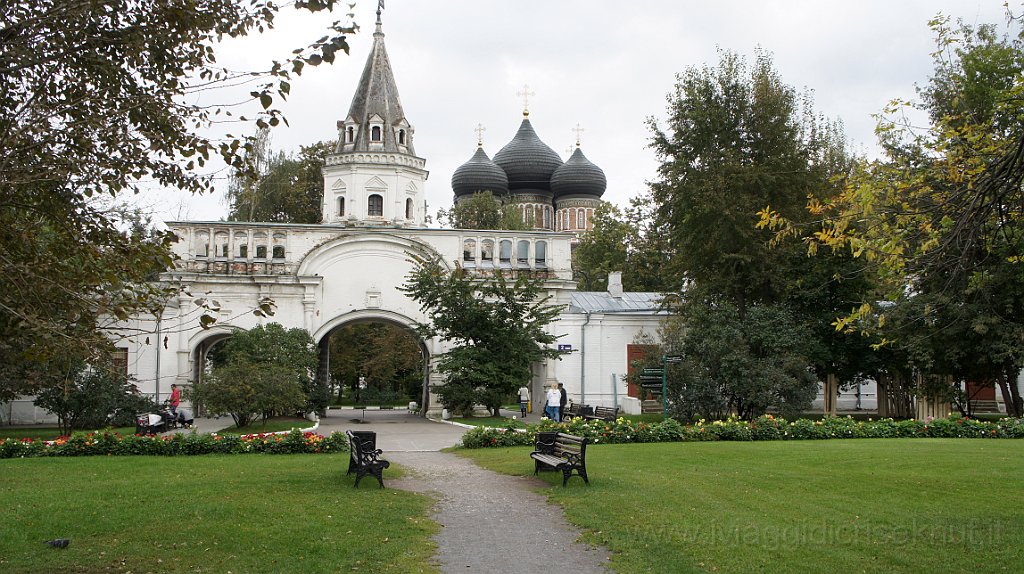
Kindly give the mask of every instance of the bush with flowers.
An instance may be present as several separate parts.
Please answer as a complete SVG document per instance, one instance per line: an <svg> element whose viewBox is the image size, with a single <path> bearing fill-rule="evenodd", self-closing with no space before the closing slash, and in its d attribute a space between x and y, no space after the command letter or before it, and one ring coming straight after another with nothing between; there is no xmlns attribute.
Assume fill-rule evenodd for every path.
<svg viewBox="0 0 1024 574"><path fill-rule="evenodd" d="M0 458L59 456L80 456L113 455L119 456L142 455L181 456L185 455L258 453L285 454L348 452L347 436L339 431L326 436L316 433L300 431L296 429L286 434L217 435L213 434L185 433L163 436L123 435L111 432L77 433L49 441L26 439L0 439Z"/></svg>
<svg viewBox="0 0 1024 574"><path fill-rule="evenodd" d="M461 445L466 448L476 448L518 446L533 446L537 432L562 432L591 439L592 443L612 443L709 441L817 440L847 438L1024 438L1024 419L1004 418L998 421L985 421L956 416L942 419L916 420L897 420L886 418L875 420L859 421L849 417L827 417L821 420L799 419L792 421L770 415L764 415L753 420L747 421L734 418L709 422L702 420L690 425L684 425L673 419L657 422L634 422L622 417L610 422L578 418L559 423L546 419L524 430L478 427L464 433Z"/></svg>

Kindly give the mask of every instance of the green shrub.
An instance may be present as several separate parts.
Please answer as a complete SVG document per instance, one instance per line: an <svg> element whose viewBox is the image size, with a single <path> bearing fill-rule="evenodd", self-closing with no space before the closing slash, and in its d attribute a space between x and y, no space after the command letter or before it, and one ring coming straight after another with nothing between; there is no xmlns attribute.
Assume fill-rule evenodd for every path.
<svg viewBox="0 0 1024 574"><path fill-rule="evenodd" d="M327 436L310 432L304 433L296 429L286 434L219 435L183 433L165 436L122 435L109 432L87 433L77 433L51 441L34 441L30 439L0 439L0 459L7 458L50 456L85 456L108 455L118 456L143 455L178 456L210 454L241 454L245 453L298 454L345 452L348 448L347 436L339 431Z"/></svg>
<svg viewBox="0 0 1024 574"><path fill-rule="evenodd" d="M526 432L518 433L480 427L469 431L463 436L462 447L469 448L527 445L534 445L536 433L557 431L588 438L594 443L610 443L707 441L819 440L845 438L905 438L918 437L941 438L1024 438L1024 419L1005 418L994 422L952 416L946 419L936 419L927 421L882 419L856 422L852 417L829 417L822 420L799 419L790 421L767 414L751 421L745 421L734 418L707 423L703 420L685 426L673 419L657 422L635 422L622 418L609 422L579 418L559 423L544 419L538 424L528 426Z"/></svg>

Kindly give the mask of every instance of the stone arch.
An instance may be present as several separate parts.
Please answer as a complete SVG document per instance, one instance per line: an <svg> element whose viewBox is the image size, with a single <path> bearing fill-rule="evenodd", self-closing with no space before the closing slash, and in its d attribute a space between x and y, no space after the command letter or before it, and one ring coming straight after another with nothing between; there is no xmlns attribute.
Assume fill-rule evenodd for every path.
<svg viewBox="0 0 1024 574"><path fill-rule="evenodd" d="M316 377L322 381L330 377L330 342L331 336L335 331L347 327L365 323L385 323L396 326L406 331L414 336L420 349L423 360L422 381L420 400L420 414L425 416L429 409L430 391L430 363L431 357L430 346L416 331L416 321L409 317L391 311L376 309L364 309L337 316L327 321L318 329L312 335L319 352L319 361Z"/></svg>
<svg viewBox="0 0 1024 574"><path fill-rule="evenodd" d="M216 325L208 329L202 330L190 337L188 342L189 354L189 371L188 384L192 385L202 381L203 369L208 351L215 345L229 338L235 333L244 329L231 325Z"/></svg>

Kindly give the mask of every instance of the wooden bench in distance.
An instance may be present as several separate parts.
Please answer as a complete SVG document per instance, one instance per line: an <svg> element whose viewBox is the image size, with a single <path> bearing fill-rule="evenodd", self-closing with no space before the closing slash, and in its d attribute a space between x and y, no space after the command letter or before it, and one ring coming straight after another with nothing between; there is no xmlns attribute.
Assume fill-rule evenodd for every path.
<svg viewBox="0 0 1024 574"><path fill-rule="evenodd" d="M588 415L584 415L584 418L588 420L602 420L610 422L616 420L618 416L619 408L617 407L608 407L598 406L593 408L593 413Z"/></svg>
<svg viewBox="0 0 1024 574"><path fill-rule="evenodd" d="M361 438L353 434L352 430L347 430L346 434L349 440L350 456L348 475L356 471L356 478L354 486L358 487L360 480L369 473L378 480L380 488L384 488L382 476L382 471L390 466L390 462L379 458L383 451L379 449L373 449L368 442L364 443Z"/></svg>
<svg viewBox="0 0 1024 574"><path fill-rule="evenodd" d="M563 472L563 488L574 471L589 485L589 481L586 468L586 448L589 441L585 438L561 433L538 433L535 449L530 455L535 461L535 476L543 464Z"/></svg>
<svg viewBox="0 0 1024 574"><path fill-rule="evenodd" d="M590 407L584 404L576 403L572 403L567 406L565 411L563 414L563 419L583 417L590 413L591 411Z"/></svg>

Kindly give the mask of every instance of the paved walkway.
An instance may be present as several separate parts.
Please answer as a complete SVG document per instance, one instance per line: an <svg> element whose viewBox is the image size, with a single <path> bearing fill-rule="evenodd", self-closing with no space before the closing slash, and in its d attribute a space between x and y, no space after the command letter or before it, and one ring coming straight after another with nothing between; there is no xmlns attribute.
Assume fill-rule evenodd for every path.
<svg viewBox="0 0 1024 574"><path fill-rule="evenodd" d="M604 573L609 553L574 541L580 536L579 530L567 522L559 508L548 503L545 497L533 490L549 485L536 479L502 475L480 468L467 459L438 450L457 444L465 428L433 421L401 411L332 411L321 421L320 432L327 433L336 430L371 430L377 432L377 446L383 450L387 459L408 469L411 474L402 479L386 481L388 487L427 493L437 498L433 519L443 527L435 538L438 548L436 559L443 572L491 572L528 574L562 569L558 564L573 564L572 570L583 574ZM574 477L569 488L586 488Z"/></svg>
<svg viewBox="0 0 1024 574"><path fill-rule="evenodd" d="M442 572L490 572L530 574L561 569L563 564L572 564L572 571L585 574L605 573L609 551L576 542L581 532L566 521L560 509L534 490L549 487L547 483L531 477L513 477L482 469L465 458L438 451L456 444L466 428L426 419L403 410L343 410L330 410L320 422L319 432L324 434L347 430L376 431L377 447L383 450L385 458L408 469L410 473L404 479L385 480L388 487L426 493L437 498L433 517L442 527L435 539L439 549L436 558ZM230 425L230 419L195 419L199 432L211 432ZM568 488L586 488L578 478L572 478Z"/></svg>

